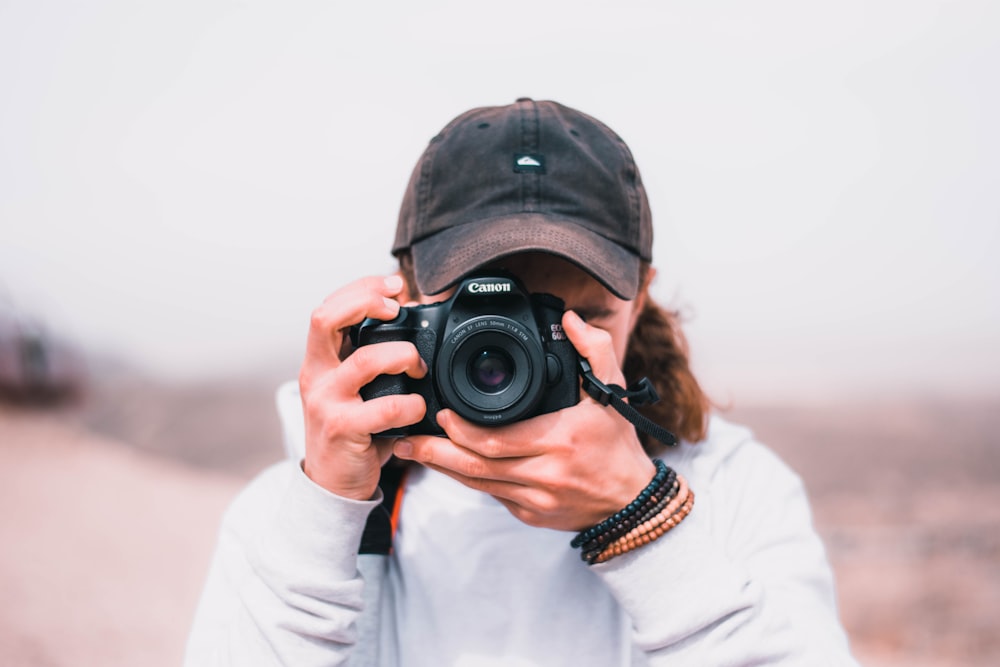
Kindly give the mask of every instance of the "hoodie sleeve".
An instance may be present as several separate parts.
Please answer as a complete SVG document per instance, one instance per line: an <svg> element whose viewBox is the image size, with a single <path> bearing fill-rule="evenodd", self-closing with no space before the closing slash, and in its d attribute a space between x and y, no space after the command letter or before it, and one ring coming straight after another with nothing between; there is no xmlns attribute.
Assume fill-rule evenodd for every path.
<svg viewBox="0 0 1000 667"><path fill-rule="evenodd" d="M631 617L634 643L647 654L648 665L698 665L855 665L837 614L832 573L822 544L813 527L811 513L803 485L797 476L767 449L750 439L729 450L721 460L708 465L696 455L679 457L674 467L687 476L696 494L694 510L681 524L652 543L594 568ZM701 445L687 446L689 453Z"/></svg>
<svg viewBox="0 0 1000 667"><path fill-rule="evenodd" d="M189 637L185 663L187 667L234 665L249 667L260 665L345 665L357 638L357 622L362 606L363 581L358 571L358 547L368 514L380 503L380 496L364 503L335 496L312 482L294 461L283 461L263 473L234 500L223 520L219 540Z"/></svg>

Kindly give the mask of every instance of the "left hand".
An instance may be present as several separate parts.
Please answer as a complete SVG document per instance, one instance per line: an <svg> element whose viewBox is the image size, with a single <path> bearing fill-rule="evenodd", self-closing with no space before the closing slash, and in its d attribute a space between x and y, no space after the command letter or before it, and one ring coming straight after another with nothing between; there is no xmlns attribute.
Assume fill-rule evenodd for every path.
<svg viewBox="0 0 1000 667"><path fill-rule="evenodd" d="M604 407L583 393L578 405L501 427L482 427L471 423L450 410L439 411L437 420L449 437L411 436L396 443L394 453L401 458L416 461L497 498L521 521L534 526L565 530L582 530L605 519L630 503L655 475L655 467L639 441L633 426L610 407ZM590 326L571 311L563 315L563 328L580 355L588 360L598 378L608 384L624 385L624 379L613 349L611 337L606 331Z"/></svg>

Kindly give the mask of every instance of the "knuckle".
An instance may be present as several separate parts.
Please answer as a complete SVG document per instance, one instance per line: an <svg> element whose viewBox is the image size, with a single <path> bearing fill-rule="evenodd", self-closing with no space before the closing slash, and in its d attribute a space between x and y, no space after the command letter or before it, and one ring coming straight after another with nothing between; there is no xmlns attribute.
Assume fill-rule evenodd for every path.
<svg viewBox="0 0 1000 667"><path fill-rule="evenodd" d="M555 512L558 508L558 500L554 494L542 491L535 494L531 501L536 513L542 516L549 515Z"/></svg>
<svg viewBox="0 0 1000 667"><path fill-rule="evenodd" d="M394 342L384 342L368 346L363 346L355 350L349 358L358 372L371 377L385 373L399 373L412 364L420 364L417 360L419 356L415 347L407 343L400 344Z"/></svg>
<svg viewBox="0 0 1000 667"><path fill-rule="evenodd" d="M519 520L527 525L534 526L532 519L534 515L530 513L522 507L517 505L508 508L511 513Z"/></svg>
<svg viewBox="0 0 1000 667"><path fill-rule="evenodd" d="M413 440L413 458L428 466L433 466L437 464L437 457L432 445Z"/></svg>
<svg viewBox="0 0 1000 667"><path fill-rule="evenodd" d="M346 422L340 411L323 409L317 402L312 402L311 408L307 408L309 414L313 417L313 421L319 424L319 435L323 442L334 442L342 438L345 433Z"/></svg>
<svg viewBox="0 0 1000 667"><path fill-rule="evenodd" d="M386 350L391 349L394 358L398 359L400 363L408 367L419 364L420 357L415 345L408 341L393 341L387 344Z"/></svg>
<svg viewBox="0 0 1000 667"><path fill-rule="evenodd" d="M539 488L545 492L544 496L551 497L551 493L556 491L563 484L565 479L551 470L543 470L538 474L537 481Z"/></svg>
<svg viewBox="0 0 1000 667"><path fill-rule="evenodd" d="M327 331L332 328L332 324L328 309L324 306L320 306L312 311L310 318L310 328L319 331Z"/></svg>
<svg viewBox="0 0 1000 667"><path fill-rule="evenodd" d="M317 418L322 417L323 412L321 408L322 403L317 398L313 392L302 392L301 396L303 408L303 411L307 419L315 420Z"/></svg>
<svg viewBox="0 0 1000 667"><path fill-rule="evenodd" d="M421 364L422 358L418 350L415 345L411 343L407 343L407 360L412 367L420 368Z"/></svg>
<svg viewBox="0 0 1000 667"><path fill-rule="evenodd" d="M330 415L324 420L321 432L321 436L324 442L334 442L341 439L344 434L344 428L343 420L337 415Z"/></svg>
<svg viewBox="0 0 1000 667"><path fill-rule="evenodd" d="M544 516L533 510L530 510L523 507L518 507L513 513L519 520L529 526L537 528L545 527Z"/></svg>
<svg viewBox="0 0 1000 667"><path fill-rule="evenodd" d="M309 393L313 385L313 374L307 367L303 366L300 370L298 378L298 382L300 393L304 400Z"/></svg>
<svg viewBox="0 0 1000 667"><path fill-rule="evenodd" d="M507 449L503 439L499 435L491 434L484 439L480 445L480 449L483 455L489 458L500 458Z"/></svg>
<svg viewBox="0 0 1000 667"><path fill-rule="evenodd" d="M349 358L358 371L366 376L376 374L376 367L378 359L376 353L380 352L372 347L365 346L355 350Z"/></svg>
<svg viewBox="0 0 1000 667"><path fill-rule="evenodd" d="M330 442L338 440L345 434L348 423L343 411L334 403L327 398L321 396L319 392L302 393L303 413L307 424L313 425L313 431L317 433L323 442Z"/></svg>
<svg viewBox="0 0 1000 667"><path fill-rule="evenodd" d="M405 402L398 399L404 397L386 397L386 400L380 401L378 409L378 418L381 423L386 424L396 424L403 420L407 412Z"/></svg>
<svg viewBox="0 0 1000 667"><path fill-rule="evenodd" d="M412 417L412 421L416 421L426 416L427 410L427 405L424 396L415 393L402 395L400 399L406 407L406 413L408 417Z"/></svg>
<svg viewBox="0 0 1000 667"><path fill-rule="evenodd" d="M559 500L553 489L541 487L535 489L530 498L529 503L536 513L542 516L550 515L559 508Z"/></svg>
<svg viewBox="0 0 1000 667"><path fill-rule="evenodd" d="M482 478L486 476L488 467L485 461L479 458L473 457L468 459L463 463L461 473L472 478Z"/></svg>

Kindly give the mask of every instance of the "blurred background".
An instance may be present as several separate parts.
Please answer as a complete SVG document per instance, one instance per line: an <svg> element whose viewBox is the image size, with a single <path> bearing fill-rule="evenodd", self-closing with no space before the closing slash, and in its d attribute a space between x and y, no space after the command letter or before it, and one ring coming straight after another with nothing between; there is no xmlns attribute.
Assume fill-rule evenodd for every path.
<svg viewBox="0 0 1000 667"><path fill-rule="evenodd" d="M358 3L185 0L158 4L108 0L0 0L0 591L0 663L32 666L178 664L222 509L246 480L282 454L272 395L277 383L295 377L311 310L331 291L360 275L389 272L396 213L411 168L431 136L460 111L528 96L556 100L604 120L629 143L642 172L656 221L657 298L684 313L695 369L724 414L748 424L804 476L837 574L842 616L858 656L867 665L994 665L1000 658L994 620L1000 610L1000 261L1000 97L1000 5L986 0L616 2Z"/></svg>

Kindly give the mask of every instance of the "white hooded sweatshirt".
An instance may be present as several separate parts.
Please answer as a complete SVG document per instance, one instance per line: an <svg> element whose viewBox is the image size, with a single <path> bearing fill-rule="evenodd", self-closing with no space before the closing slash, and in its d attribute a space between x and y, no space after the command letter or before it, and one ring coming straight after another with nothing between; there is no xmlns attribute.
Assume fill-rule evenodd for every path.
<svg viewBox="0 0 1000 667"><path fill-rule="evenodd" d="M189 639L186 666L363 665L456 667L589 666L855 665L837 615L831 570L814 527L801 480L745 429L713 417L704 442L683 443L660 457L685 477L696 494L694 510L681 524L654 542L599 565L587 566L569 545L572 533L530 527L518 521L496 500L429 469L413 467L402 490L399 526L389 556L357 554L367 516L382 498L361 502L337 497L311 482L300 469L304 446L301 407L294 383L278 391L289 459L266 470L237 497L224 517L216 551Z"/></svg>

